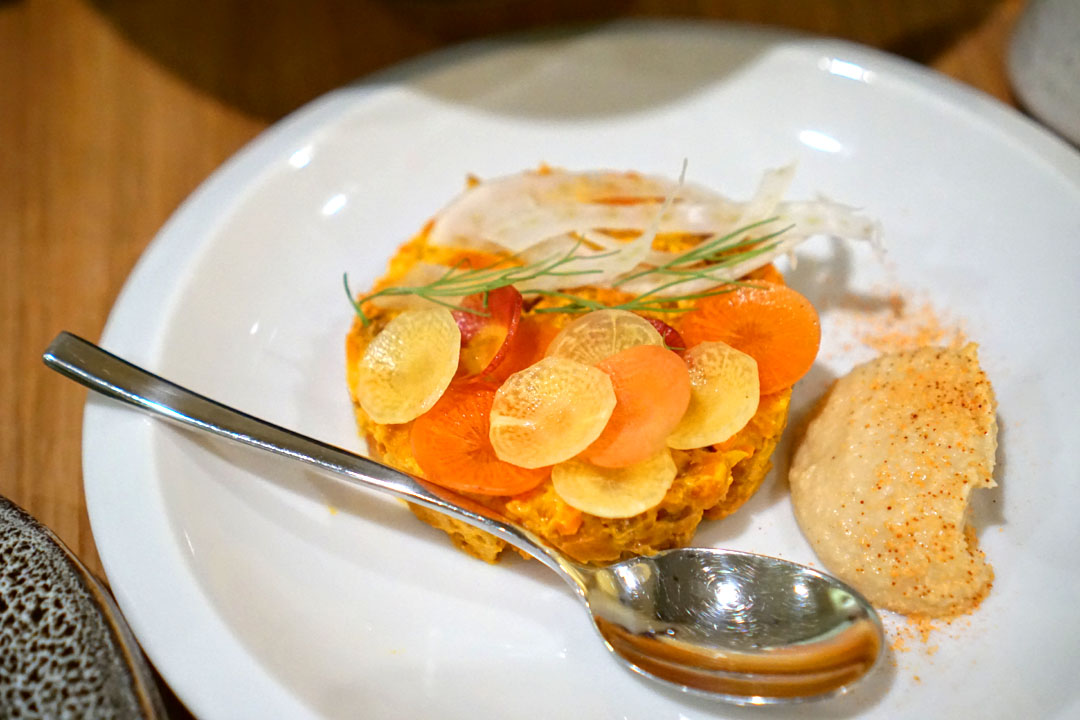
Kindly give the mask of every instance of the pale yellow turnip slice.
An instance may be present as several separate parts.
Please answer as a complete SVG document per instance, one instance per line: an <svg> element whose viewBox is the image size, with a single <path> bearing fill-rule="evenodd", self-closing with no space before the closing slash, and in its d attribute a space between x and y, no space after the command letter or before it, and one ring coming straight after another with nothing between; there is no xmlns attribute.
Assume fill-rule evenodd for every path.
<svg viewBox="0 0 1080 720"><path fill-rule="evenodd" d="M501 460L526 468L543 467L567 460L581 452L599 437L611 416L616 403L614 389L607 374L598 369L564 357L548 357L509 377L497 391L491 410L489 436L496 454Z"/></svg>
<svg viewBox="0 0 1080 720"><path fill-rule="evenodd" d="M623 518L635 516L657 505L662 501L676 476L677 469L669 450L665 449L646 460L624 468L603 468L581 460L572 460L555 465L552 470L552 483L557 494L568 504L586 513L604 518Z"/></svg>
<svg viewBox="0 0 1080 720"><path fill-rule="evenodd" d="M630 347L641 345L652 345L663 346L663 340L660 334L650 322L627 310L605 309L590 312L571 322L556 335L546 351L547 357L556 356L569 358L585 364L591 365Z"/></svg>
<svg viewBox="0 0 1080 720"><path fill-rule="evenodd" d="M357 374L356 394L362 408L376 423L395 424L411 421L431 408L447 388L458 367L461 339L460 331L451 311L441 308L405 311L390 321L368 346L359 362Z"/></svg>
<svg viewBox="0 0 1080 720"><path fill-rule="evenodd" d="M679 449L694 449L723 442L743 428L756 413L759 400L759 384L757 363L753 358L722 342L703 342L689 349L684 357L689 371L692 390L690 404L682 419L667 440L668 447Z"/></svg>

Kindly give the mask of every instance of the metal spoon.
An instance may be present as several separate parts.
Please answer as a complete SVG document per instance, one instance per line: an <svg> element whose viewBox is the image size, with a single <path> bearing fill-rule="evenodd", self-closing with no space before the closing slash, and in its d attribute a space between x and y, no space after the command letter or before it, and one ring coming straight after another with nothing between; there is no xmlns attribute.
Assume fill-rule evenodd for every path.
<svg viewBox="0 0 1080 720"><path fill-rule="evenodd" d="M61 333L42 356L47 366L96 391L172 421L304 462L351 484L383 491L483 529L538 559L566 580L587 608L607 646L633 670L685 690L735 704L776 704L842 693L874 666L884 645L880 621L872 607L857 591L832 577L792 562L743 552L701 548L675 549L598 568L576 563L526 529L461 496L371 460L271 424L215 402L143 370L72 334Z"/></svg>

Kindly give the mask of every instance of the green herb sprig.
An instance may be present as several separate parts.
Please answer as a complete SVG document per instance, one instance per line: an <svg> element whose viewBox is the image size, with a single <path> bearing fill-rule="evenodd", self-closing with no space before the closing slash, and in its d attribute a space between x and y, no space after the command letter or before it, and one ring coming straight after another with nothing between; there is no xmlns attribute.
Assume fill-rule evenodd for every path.
<svg viewBox="0 0 1080 720"><path fill-rule="evenodd" d="M606 308L622 309L639 312L676 313L690 311L692 307L678 307L677 303L697 300L729 292L748 283L717 277L713 274L775 249L781 242L777 238L793 227L789 226L760 237L751 237L747 234L754 229L776 221L774 217L741 227L725 235L709 238L661 265L633 272L611 284L615 289L636 278L655 275L671 278L624 303L612 306L561 291L532 289L522 293L568 300L566 304L535 309L539 313L563 312L577 313ZM588 275L602 273L602 269L572 269L572 264L578 260L592 260L620 253L620 249L586 255L578 254L581 241L564 253L523 265L504 265L515 260L513 255L484 268L462 268L462 262L450 267L443 275L430 283L416 286L391 286L356 299L349 286L347 273L343 277L345 292L365 327L371 322L362 307L363 303L378 297L414 295L448 308L480 315L488 313L454 304L450 300L478 293L486 294L499 288L546 276L579 277L586 283ZM721 288L709 291L659 297L661 291L695 280L714 280Z"/></svg>
<svg viewBox="0 0 1080 720"><path fill-rule="evenodd" d="M601 269L566 269L567 265L579 259L594 259L614 255L618 249L596 254L578 255L580 241L568 251L542 260L522 265L501 266L514 260L514 256L504 258L484 268L472 269L462 269L460 262L450 268L440 277L427 285L387 287L358 299L354 298L349 286L347 273L343 277L345 290L356 312L366 327L371 321L362 308L362 304L377 297L415 295L434 303L453 309L485 316L485 312L465 307L449 302L445 298L457 298L478 293L487 293L509 285L513 285L544 276L583 276L600 273Z"/></svg>
<svg viewBox="0 0 1080 720"><path fill-rule="evenodd" d="M543 291L531 291L545 295L564 298L571 301L565 305L537 309L536 312L586 312L607 307L638 312L669 313L681 313L693 310L692 306L677 306L681 302L689 302L731 292L737 287L749 284L741 281L715 277L714 273L729 268L775 249L780 243L779 236L791 229L791 225L760 237L748 237L747 233L756 228L774 222L779 218L773 217L741 227L725 235L709 238L661 265L633 272L611 284L616 289L631 280L652 275L667 276L673 278L623 303L610 306L567 293ZM720 289L679 295L659 296L661 291L695 280L714 280Z"/></svg>

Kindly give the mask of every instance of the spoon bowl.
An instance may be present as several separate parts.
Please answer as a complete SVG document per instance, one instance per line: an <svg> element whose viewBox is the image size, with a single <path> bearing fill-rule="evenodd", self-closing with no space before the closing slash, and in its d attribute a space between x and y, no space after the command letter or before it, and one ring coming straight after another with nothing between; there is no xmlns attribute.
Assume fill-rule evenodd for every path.
<svg viewBox="0 0 1080 720"><path fill-rule="evenodd" d="M761 555L709 548L681 548L597 568L577 563L536 535L463 496L371 460L280 427L228 407L143 370L72 334L60 333L43 355L45 365L93 390L170 421L299 461L350 484L384 492L458 519L493 534L544 563L566 580L590 612L595 626L610 650L634 671L686 691L737 704L772 704L801 701L845 692L876 665L883 647L882 627L874 610L858 592L834 578L802 565Z"/></svg>
<svg viewBox="0 0 1080 720"><path fill-rule="evenodd" d="M875 665L882 647L880 624L874 611L858 593L829 576L800 565L757 554L705 548L680 548L599 568L588 568L587 599L596 627L611 649L637 670L690 690L737 704L773 704L834 694L851 685Z"/></svg>

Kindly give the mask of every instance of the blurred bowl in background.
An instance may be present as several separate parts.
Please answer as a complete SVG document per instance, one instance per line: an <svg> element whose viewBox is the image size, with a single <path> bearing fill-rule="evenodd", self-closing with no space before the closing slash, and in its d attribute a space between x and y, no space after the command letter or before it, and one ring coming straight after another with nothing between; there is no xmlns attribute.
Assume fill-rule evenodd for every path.
<svg viewBox="0 0 1080 720"><path fill-rule="evenodd" d="M1080 0L1032 0L1020 18L1010 42L1008 66L1011 81L1019 99L1026 109L1043 122L1076 144L1080 145Z"/></svg>

